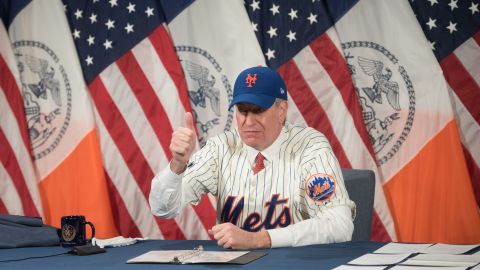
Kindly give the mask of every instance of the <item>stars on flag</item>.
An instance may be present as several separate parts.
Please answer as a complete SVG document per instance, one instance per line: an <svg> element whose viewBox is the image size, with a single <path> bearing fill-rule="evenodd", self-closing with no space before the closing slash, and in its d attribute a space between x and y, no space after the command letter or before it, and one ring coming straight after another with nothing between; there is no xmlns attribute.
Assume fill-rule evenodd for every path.
<svg viewBox="0 0 480 270"><path fill-rule="evenodd" d="M319 16L317 8L309 8L302 7L302 4L295 1L276 1L267 7L262 5L260 0L245 0L245 6L249 14L252 26L259 40L263 40L266 44L261 44L263 52L267 59L271 61L278 61L276 53L280 50L285 50L281 48L282 44L297 44L292 47L292 51L297 50L297 46L302 46L302 43L308 33L308 28L317 25ZM319 1L313 0L313 6L322 4ZM261 17L270 19L268 20L256 20Z"/></svg>
<svg viewBox="0 0 480 270"><path fill-rule="evenodd" d="M151 23L156 22L154 1L147 0L141 1L128 1L108 0L104 1L94 0L75 0L73 1L63 0L65 9L68 15L73 37L82 59L82 64L84 68L92 68L92 70L101 70L100 67L105 64L106 59L113 54L121 54L125 47L127 42L133 42L140 37L140 35L144 36L143 32L149 31L147 26L137 30L136 25L151 25ZM94 25L100 23L102 27L91 27Z"/></svg>
<svg viewBox="0 0 480 270"><path fill-rule="evenodd" d="M473 16L476 12L479 12L478 5L480 4L476 3L475 4L472 0L471 7L470 5L469 10L471 10Z"/></svg>
<svg viewBox="0 0 480 270"><path fill-rule="evenodd" d="M148 6L146 10L145 9L145 13L147 14L147 17L150 17L154 15L154 9Z"/></svg>
<svg viewBox="0 0 480 270"><path fill-rule="evenodd" d="M289 39L290 43L291 42L294 40L296 40L296 33L291 31L290 30L288 35L285 36Z"/></svg>
<svg viewBox="0 0 480 270"><path fill-rule="evenodd" d="M137 5L130 3L129 4L127 7L128 13L136 12L135 11L135 6Z"/></svg>
<svg viewBox="0 0 480 270"><path fill-rule="evenodd" d="M82 17L83 11L79 9L77 9L74 14L75 18L77 19L81 19Z"/></svg>
<svg viewBox="0 0 480 270"><path fill-rule="evenodd" d="M127 34L129 34L134 31L133 28L134 25L133 25L129 23L128 22L124 29L126 30Z"/></svg>
<svg viewBox="0 0 480 270"><path fill-rule="evenodd" d="M91 46L95 44L95 37L94 37L90 35L89 36L87 39L87 42L89 46Z"/></svg>
<svg viewBox="0 0 480 270"><path fill-rule="evenodd" d="M97 22L97 14L93 13L92 13L89 18L89 19L91 23L92 24Z"/></svg>
<svg viewBox="0 0 480 270"><path fill-rule="evenodd" d="M454 21L450 20L447 26L445 26L445 29L447 29L449 34L453 34L459 30L458 28L457 30L458 23ZM428 17L428 21L425 23L428 27L429 30L432 30L433 28L437 28L437 20L436 18ZM458 5L458 0L450 0L449 4L448 5L450 9L451 12L453 12L460 7ZM478 8L478 4L473 1L472 0L470 7L468 8L471 12L473 16L476 12L479 12ZM427 1L431 3L431 6L435 5L433 4L438 4L437 0L429 0ZM433 50L435 42L431 42L431 46ZM463 4L465 3L460 3Z"/></svg>
<svg viewBox="0 0 480 270"><path fill-rule="evenodd" d="M270 10L272 13L272 15L278 14L280 13L279 8L281 6L277 5L276 6L273 2L272 8L271 6Z"/></svg>
<svg viewBox="0 0 480 270"><path fill-rule="evenodd" d="M277 28L273 28L271 25L270 28L267 32L269 34L270 38L275 37L273 36L277 36Z"/></svg>
<svg viewBox="0 0 480 270"><path fill-rule="evenodd" d="M79 39L80 37L80 31L78 29L74 29L73 34L72 34L74 38L75 39Z"/></svg>
<svg viewBox="0 0 480 270"><path fill-rule="evenodd" d="M255 32L259 31L258 30L257 26L258 28L258 24L253 22L251 22L252 27L254 31Z"/></svg>
<svg viewBox="0 0 480 270"><path fill-rule="evenodd" d="M426 23L431 31L432 28L438 27L436 25L436 19L433 19L429 17L429 21Z"/></svg>
<svg viewBox="0 0 480 270"><path fill-rule="evenodd" d="M260 5L260 1L253 0L250 6L252 7L252 11L254 11L258 9L259 10L260 8L259 3Z"/></svg>
<svg viewBox="0 0 480 270"><path fill-rule="evenodd" d="M93 57L92 57L89 55L87 55L87 59L86 57L85 61L87 65L88 66L93 65Z"/></svg>
<svg viewBox="0 0 480 270"><path fill-rule="evenodd" d="M310 13L310 15L307 19L310 23L311 26L312 24L317 22L317 15L315 15L312 13Z"/></svg>
<svg viewBox="0 0 480 270"><path fill-rule="evenodd" d="M446 27L449 31L451 35L454 31L457 31L456 27L457 23L454 23L450 21L448 26Z"/></svg>
<svg viewBox="0 0 480 270"><path fill-rule="evenodd" d="M108 1L112 8L116 6L118 6L117 0L110 0Z"/></svg>
<svg viewBox="0 0 480 270"><path fill-rule="evenodd" d="M266 55L268 60L275 58L275 50L273 50L269 48L265 54Z"/></svg>
<svg viewBox="0 0 480 270"><path fill-rule="evenodd" d="M298 18L297 13L298 11L293 9L293 7L288 14L290 16L291 20L295 20L293 19Z"/></svg>
<svg viewBox="0 0 480 270"><path fill-rule="evenodd" d="M106 25L108 30L113 29L111 28L115 28L115 21L112 21L111 19L107 19L109 20L104 24Z"/></svg>
<svg viewBox="0 0 480 270"><path fill-rule="evenodd" d="M111 49L112 47L112 41L111 41L107 39L106 39L104 43L103 44L104 48L105 46L105 50Z"/></svg>
<svg viewBox="0 0 480 270"><path fill-rule="evenodd" d="M449 4L448 3L448 7L449 5L452 11L456 8L458 8L457 4L458 0L451 0Z"/></svg>
<svg viewBox="0 0 480 270"><path fill-rule="evenodd" d="M423 30L437 59L441 59L462 43L467 39L477 32L480 25L480 15L479 8L480 0L465 0L461 1L457 0L440 1L436 0L429 0L425 1L412 1L410 3Z"/></svg>

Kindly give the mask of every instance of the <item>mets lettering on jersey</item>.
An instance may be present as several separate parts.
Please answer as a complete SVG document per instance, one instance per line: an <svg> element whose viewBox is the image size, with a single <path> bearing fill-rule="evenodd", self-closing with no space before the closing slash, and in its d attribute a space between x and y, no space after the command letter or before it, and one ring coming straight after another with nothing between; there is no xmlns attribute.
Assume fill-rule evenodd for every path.
<svg viewBox="0 0 480 270"><path fill-rule="evenodd" d="M283 128L278 138L269 148L261 152L266 154L265 168L255 175L252 170L256 153L242 142L236 130L226 132L210 139L204 147L192 156L191 161L183 176L183 183L191 187L195 198L191 198L188 202L197 203L203 194L210 193L217 196L217 223L230 222L248 231L255 231L285 227L316 216L320 216L327 208L340 205L346 206L353 210L355 205L349 200L338 163L327 140L323 134L311 128L292 126L287 123Z"/></svg>
<svg viewBox="0 0 480 270"><path fill-rule="evenodd" d="M285 227L291 224L291 220L290 207L284 206L280 214L274 220L274 212L277 205L281 206L287 203L289 199L279 199L280 194L272 195L271 199L265 203L266 213L265 219L261 221L261 213L255 212L250 213L244 222L241 227L248 231L258 231L262 229L271 229L279 227ZM237 196L228 196L223 207L221 218L221 222L230 222L237 225L238 219L244 208L244 197L240 198L237 204L233 208L233 204Z"/></svg>

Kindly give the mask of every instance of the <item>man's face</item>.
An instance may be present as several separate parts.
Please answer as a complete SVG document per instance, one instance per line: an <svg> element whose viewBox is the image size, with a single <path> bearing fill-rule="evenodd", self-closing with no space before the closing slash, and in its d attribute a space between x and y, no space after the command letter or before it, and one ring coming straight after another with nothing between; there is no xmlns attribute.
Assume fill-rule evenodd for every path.
<svg viewBox="0 0 480 270"><path fill-rule="evenodd" d="M240 103L236 105L236 117L238 128L242 141L248 145L260 151L263 150L269 146L275 141L279 134L286 118L287 110L287 101L278 101L268 109L264 110L256 105L248 103Z"/></svg>

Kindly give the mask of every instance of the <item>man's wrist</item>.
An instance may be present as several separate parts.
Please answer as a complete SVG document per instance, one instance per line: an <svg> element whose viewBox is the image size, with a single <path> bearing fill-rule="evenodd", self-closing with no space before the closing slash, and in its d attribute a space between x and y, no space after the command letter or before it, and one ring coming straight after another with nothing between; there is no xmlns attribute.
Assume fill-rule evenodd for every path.
<svg viewBox="0 0 480 270"><path fill-rule="evenodd" d="M169 166L170 166L170 170L174 173L178 175L182 174L185 170L187 166L188 165L182 162L179 162L173 159L172 159Z"/></svg>
<svg viewBox="0 0 480 270"><path fill-rule="evenodd" d="M255 237L257 240L257 249L271 248L271 241L270 236L267 230L263 230L256 233Z"/></svg>

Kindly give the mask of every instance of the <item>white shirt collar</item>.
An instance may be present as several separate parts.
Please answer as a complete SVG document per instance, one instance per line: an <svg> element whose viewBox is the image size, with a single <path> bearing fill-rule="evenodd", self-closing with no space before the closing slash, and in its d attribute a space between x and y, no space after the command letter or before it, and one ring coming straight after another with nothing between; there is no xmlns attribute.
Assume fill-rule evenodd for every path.
<svg viewBox="0 0 480 270"><path fill-rule="evenodd" d="M278 159L280 149L282 144L287 138L287 131L285 126L283 126L278 137L276 139L270 146L265 149L261 151L259 151L254 148L249 146L244 143L243 143L247 151L247 156L250 163L253 164L255 163L255 159L258 153L261 152L264 157L266 158L266 162L269 162L275 159Z"/></svg>

